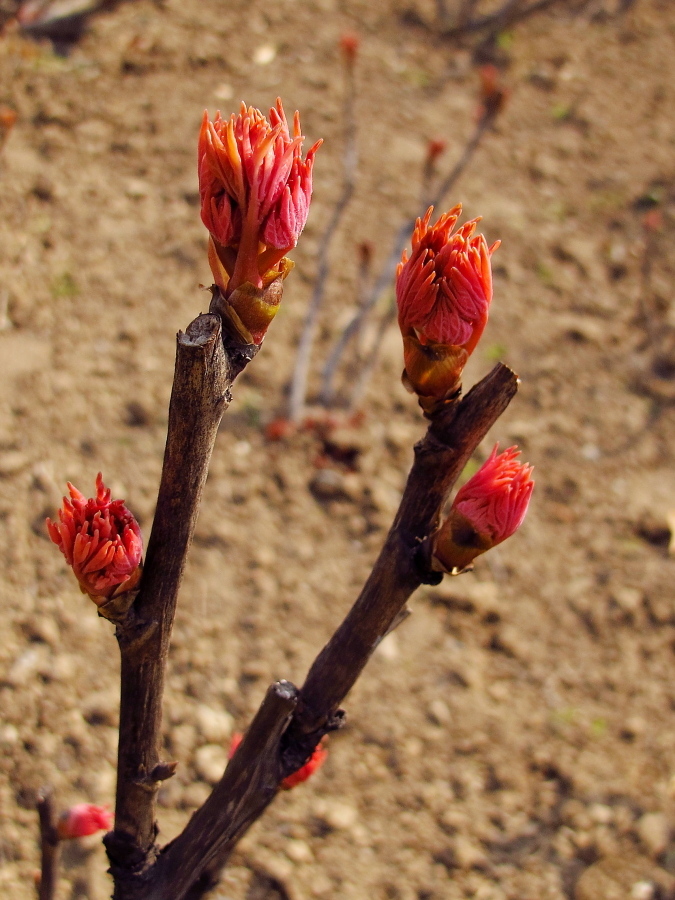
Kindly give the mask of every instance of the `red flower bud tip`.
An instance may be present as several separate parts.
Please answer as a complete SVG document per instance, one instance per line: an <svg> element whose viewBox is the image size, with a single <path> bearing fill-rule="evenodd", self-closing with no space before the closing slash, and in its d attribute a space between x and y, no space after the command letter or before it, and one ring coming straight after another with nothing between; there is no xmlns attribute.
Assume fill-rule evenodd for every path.
<svg viewBox="0 0 675 900"><path fill-rule="evenodd" d="M315 154L322 141L315 143L303 161L299 113L295 113L292 136L280 99L270 112L269 122L258 109L241 104L240 112L225 121L218 112L212 122L204 112L198 147L198 167L202 221L209 231L213 244L210 261L215 281L227 297L236 289L247 283L261 290L275 278L286 274L279 265L286 252L294 247L306 222L312 193L312 171Z"/></svg>
<svg viewBox="0 0 675 900"><path fill-rule="evenodd" d="M510 92L501 84L501 74L498 68L493 64L487 64L480 67L478 71L480 82L480 115L493 117L502 111Z"/></svg>
<svg viewBox="0 0 675 900"><path fill-rule="evenodd" d="M412 239L412 252L410 258L404 253L397 270L396 292L399 324L404 339L405 383L422 397L441 399L457 391L463 367L477 344L487 322L492 293L491 255L498 246L498 241L489 248L483 234L474 234L479 218L469 221L452 233L462 209L459 203L432 226L428 225L434 208L429 208L424 218L417 220Z"/></svg>
<svg viewBox="0 0 675 900"><path fill-rule="evenodd" d="M340 47L346 62L350 65L354 63L361 43L360 38L355 32L345 32L340 39Z"/></svg>
<svg viewBox="0 0 675 900"><path fill-rule="evenodd" d="M315 749L307 763L290 775L283 779L280 786L282 790L289 790L306 780L323 765L328 755L328 751L321 746L326 740L325 736L320 743Z"/></svg>
<svg viewBox="0 0 675 900"><path fill-rule="evenodd" d="M0 106L0 143L2 143L9 134L15 124L17 117L16 111L6 106Z"/></svg>
<svg viewBox="0 0 675 900"><path fill-rule="evenodd" d="M496 444L491 455L479 470L458 492L453 502L449 513L436 536L433 551L434 557L444 570L450 572L463 569L477 556L508 538L517 530L524 520L535 483L531 477L532 467L517 460L520 452L516 445L499 454Z"/></svg>
<svg viewBox="0 0 675 900"><path fill-rule="evenodd" d="M108 808L85 803L75 805L63 813L59 818L57 825L57 835L60 840L71 839L91 835L101 830L109 831L113 823L113 817Z"/></svg>
<svg viewBox="0 0 675 900"><path fill-rule="evenodd" d="M238 732L234 732L231 739L228 754L228 760L232 759L236 751L240 745L243 739L243 734Z"/></svg>
<svg viewBox="0 0 675 900"><path fill-rule="evenodd" d="M281 441L293 435L296 430L296 424L287 419L281 418L277 418L268 423L265 429L265 436L268 441L273 442Z"/></svg>
<svg viewBox="0 0 675 900"><path fill-rule="evenodd" d="M661 210L655 207L646 213L643 219L643 227L646 233L652 233L660 231L663 226L663 216Z"/></svg>
<svg viewBox="0 0 675 900"><path fill-rule="evenodd" d="M88 499L69 483L70 499L64 497L63 506L58 512L59 522L46 521L49 534L53 542L59 547L78 580L82 592L88 594L99 606L111 598L131 590L136 586L141 575L142 539L139 527L133 515L125 506L123 500L111 500L111 492L104 485L101 473L96 478L97 496Z"/></svg>
<svg viewBox="0 0 675 900"><path fill-rule="evenodd" d="M308 762L293 773L281 781L280 788L284 790L288 790L305 781L318 769L322 766L328 755L328 751L321 746L327 739L325 736L320 743L315 749ZM232 736L227 759L231 760L243 739L243 734L236 732Z"/></svg>
<svg viewBox="0 0 675 900"><path fill-rule="evenodd" d="M432 165L444 152L447 146L447 141L440 139L432 139L428 141L427 148L427 165Z"/></svg>
<svg viewBox="0 0 675 900"><path fill-rule="evenodd" d="M452 233L463 208L459 204L443 215L434 226L429 225L434 207L429 208L424 218L417 220L412 239L412 252L409 259L405 250L397 271L396 294L399 313L399 324L404 333L414 331L421 343L438 343L463 347L470 354L475 347L487 322L489 307L492 297L491 255L499 245L498 241L489 248L483 234L474 235L479 218L468 222Z"/></svg>

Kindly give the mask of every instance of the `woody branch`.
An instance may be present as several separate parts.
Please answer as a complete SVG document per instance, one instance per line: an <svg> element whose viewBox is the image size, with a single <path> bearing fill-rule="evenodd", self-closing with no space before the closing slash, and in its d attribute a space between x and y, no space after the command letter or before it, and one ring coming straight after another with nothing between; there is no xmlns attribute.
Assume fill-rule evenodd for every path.
<svg viewBox="0 0 675 900"><path fill-rule="evenodd" d="M274 799L281 781L305 762L324 734L340 726L342 718L337 709L362 672L376 646L394 624L414 590L427 580L438 581L441 575L430 571L417 552L436 529L442 506L469 457L515 395L518 382L516 374L501 363L465 396L436 412L423 440L416 445L414 461L396 518L365 587L340 627L317 657L299 694L287 681L272 685L242 744L218 785L181 835L162 851L142 895L147 900L199 900L214 883L240 837Z"/></svg>

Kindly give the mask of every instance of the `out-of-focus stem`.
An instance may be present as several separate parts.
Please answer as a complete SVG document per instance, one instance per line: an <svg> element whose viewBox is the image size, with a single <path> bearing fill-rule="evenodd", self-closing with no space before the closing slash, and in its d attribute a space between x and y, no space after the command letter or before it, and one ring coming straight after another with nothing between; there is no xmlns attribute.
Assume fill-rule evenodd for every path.
<svg viewBox="0 0 675 900"><path fill-rule="evenodd" d="M334 238L343 215L354 193L358 155L355 104L354 56L344 54L346 85L344 108L344 132L343 181L341 193L319 245L317 273L312 295L305 319L296 357L296 361L290 387L288 414L290 420L296 422L300 420L304 411L312 350L316 336L319 315L323 302L330 268L329 255Z"/></svg>

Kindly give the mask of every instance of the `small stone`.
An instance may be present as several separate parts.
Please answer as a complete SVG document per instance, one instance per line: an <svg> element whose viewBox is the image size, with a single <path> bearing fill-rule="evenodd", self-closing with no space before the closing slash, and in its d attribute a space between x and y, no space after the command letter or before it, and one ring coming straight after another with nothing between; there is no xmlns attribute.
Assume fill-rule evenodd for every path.
<svg viewBox="0 0 675 900"><path fill-rule="evenodd" d="M25 650L15 661L8 673L7 678L8 683L13 686L20 686L26 683L39 671L46 665L50 657L44 644Z"/></svg>
<svg viewBox="0 0 675 900"><path fill-rule="evenodd" d="M81 709L84 719L91 725L104 725L112 727L116 726L118 722L118 700L117 691L99 691L91 694L84 698Z"/></svg>
<svg viewBox="0 0 675 900"><path fill-rule="evenodd" d="M180 757L184 758L190 754L195 745L197 736L195 727L187 723L183 723L172 728L170 734L170 738L172 753Z"/></svg>
<svg viewBox="0 0 675 900"><path fill-rule="evenodd" d="M211 792L209 786L202 782L195 782L185 787L182 792L181 801L182 806L190 808L199 808L206 800Z"/></svg>
<svg viewBox="0 0 675 900"><path fill-rule="evenodd" d="M657 857L665 850L668 845L670 836L670 827L667 818L663 813L646 813L638 820L637 827L638 834L643 844L652 857Z"/></svg>
<svg viewBox="0 0 675 900"><path fill-rule="evenodd" d="M481 868L486 864L487 860L485 853L480 847L468 838L462 835L458 835L455 839L453 849L453 856L457 867L467 870L474 868Z"/></svg>
<svg viewBox="0 0 675 900"><path fill-rule="evenodd" d="M604 804L594 803L589 806L588 813L593 822L599 824L609 824L613 818L613 811L611 807Z"/></svg>
<svg viewBox="0 0 675 900"><path fill-rule="evenodd" d="M668 893L674 888L675 878L664 870L657 867L647 858L635 855L610 855L593 864L582 873L576 884L574 896L575 900L625 900L632 897L632 891L635 885L641 882L653 883Z"/></svg>
<svg viewBox="0 0 675 900"><path fill-rule="evenodd" d="M330 827L336 830L344 830L349 828L357 821L358 813L354 807L343 802L325 799L320 799L315 804L314 811L317 817L321 819Z"/></svg>
<svg viewBox="0 0 675 900"><path fill-rule="evenodd" d="M195 721L198 729L203 738L211 744L221 743L226 741L230 738L233 728L233 720L231 715L223 710L216 710L204 704L200 704L196 709L195 714Z"/></svg>
<svg viewBox="0 0 675 900"><path fill-rule="evenodd" d="M642 603L644 596L643 592L636 588L626 587L619 587L612 592L612 597L623 611L632 613L637 611Z"/></svg>
<svg viewBox="0 0 675 900"><path fill-rule="evenodd" d="M381 640L376 649L376 654L388 661L393 661L397 659L399 655L399 650L397 637L393 632Z"/></svg>
<svg viewBox="0 0 675 900"><path fill-rule="evenodd" d="M276 57L277 51L273 44L265 44L258 47L253 53L253 61L256 65L263 66L270 64Z"/></svg>
<svg viewBox="0 0 675 900"><path fill-rule="evenodd" d="M53 619L43 616L34 616L22 624L22 629L28 638L32 641L39 641L54 647L58 645L60 638L60 631L58 625Z"/></svg>
<svg viewBox="0 0 675 900"><path fill-rule="evenodd" d="M222 83L217 86L214 92L214 98L221 100L229 100L233 98L234 94L234 89L232 85L228 83Z"/></svg>
<svg viewBox="0 0 675 900"><path fill-rule="evenodd" d="M293 862L300 863L312 862L313 858L313 854L309 846L305 841L298 839L289 839L284 846L284 852Z"/></svg>
<svg viewBox="0 0 675 900"><path fill-rule="evenodd" d="M14 747L18 743L20 735L17 728L13 724L8 724L0 727L0 747L7 749Z"/></svg>
<svg viewBox="0 0 675 900"><path fill-rule="evenodd" d="M140 199L149 195L150 189L148 183L140 179L129 179L127 183L125 194L132 199Z"/></svg>
<svg viewBox="0 0 675 900"><path fill-rule="evenodd" d="M318 471L312 479L309 485L309 489L316 498L320 500L341 500L349 499L349 494L344 483L345 478L342 473L330 468L325 468Z"/></svg>
<svg viewBox="0 0 675 900"><path fill-rule="evenodd" d="M446 703L441 698L435 698L429 705L427 713L432 722L438 725L447 725L451 720L451 713Z"/></svg>
<svg viewBox="0 0 675 900"><path fill-rule="evenodd" d="M29 461L25 454L15 451L9 451L0 455L0 477L7 477L16 474L22 470L28 465Z"/></svg>
<svg viewBox="0 0 675 900"><path fill-rule="evenodd" d="M211 784L216 784L222 776L227 764L227 753L225 749L219 745L215 744L206 744L198 749L195 754L195 769L199 776L205 781Z"/></svg>

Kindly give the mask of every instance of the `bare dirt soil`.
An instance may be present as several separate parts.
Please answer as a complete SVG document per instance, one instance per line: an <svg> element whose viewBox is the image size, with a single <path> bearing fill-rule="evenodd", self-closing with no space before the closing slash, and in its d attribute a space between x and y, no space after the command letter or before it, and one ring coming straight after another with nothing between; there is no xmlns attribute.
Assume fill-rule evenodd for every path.
<svg viewBox="0 0 675 900"><path fill-rule="evenodd" d="M359 591L391 521L424 419L400 384L401 340L393 328L366 400L356 472L337 471L333 497L310 491L319 447L309 434L270 444L262 427L280 411L315 270L316 248L339 190L342 84L338 39L346 29L360 33L358 114L361 126L358 192L338 237L319 351L324 354L353 308L358 242L369 240L383 260L400 223L416 206L426 142L445 137L448 167L474 125L477 77L469 49L437 38L418 22L432 17L433 4L417 4L417 21L404 2L137 0L91 18L89 30L66 58L8 31L0 40L0 102L19 114L0 156L0 749L0 894L13 900L32 897L37 864L35 790L51 781L61 802L113 803L118 656L111 629L82 595L42 526L70 480L86 492L100 469L149 531L163 448L176 333L209 303L197 285L210 283L197 194L196 137L202 109L231 111L241 98L266 110L280 93L288 109L300 108L308 141L325 138L315 169L315 200L278 319L240 383L219 437L180 603L166 696L166 751L180 766L161 794L161 838L178 832L222 770L231 731L244 729L270 681L283 676L297 682ZM675 559L667 549L673 527L675 188L675 7L670 0L640 0L620 17L609 2L575 14L562 6L522 24L501 41L511 100L450 198L483 219L487 240L499 239L492 320L465 380L468 386L501 357L520 373L521 392L481 449L517 442L536 469L537 486L528 519L517 536L478 561L474 572L417 593L413 616L383 643L346 705L350 724L331 740L329 761L309 783L283 794L244 840L216 896L222 900L563 900L631 900L675 896L675 687ZM111 893L99 836L66 852L60 898L102 900Z"/></svg>

